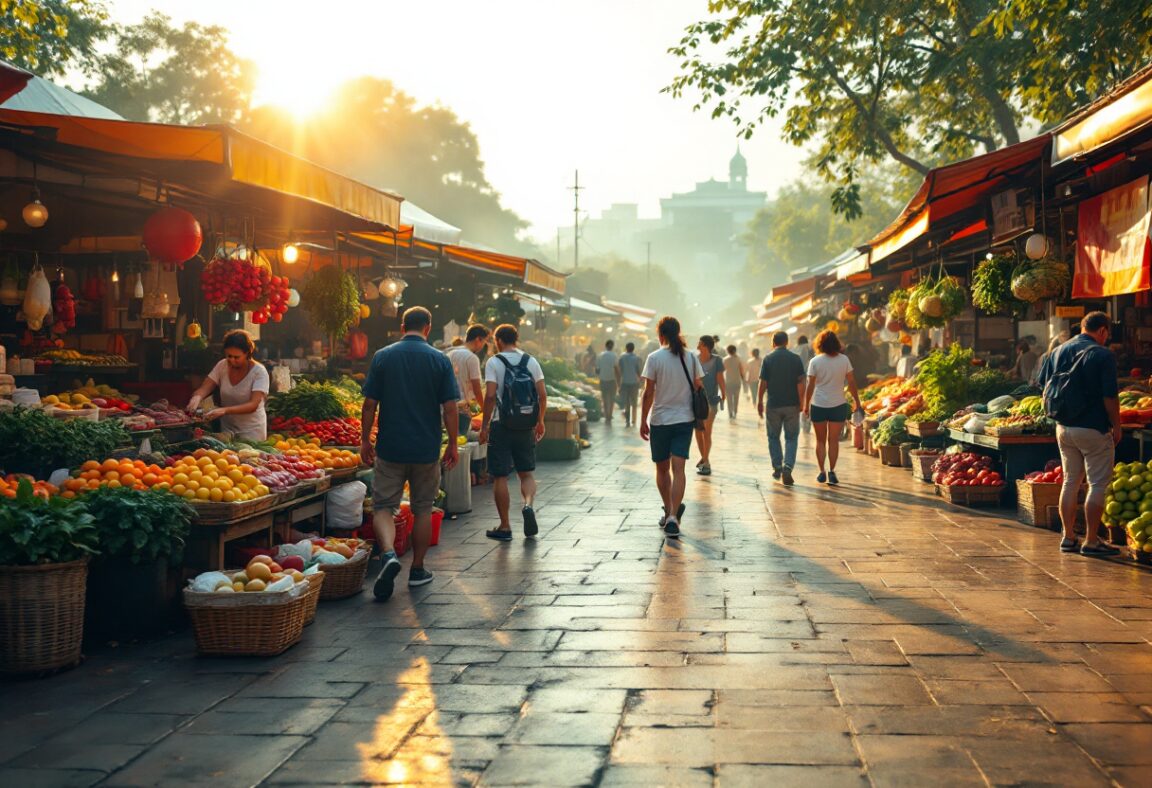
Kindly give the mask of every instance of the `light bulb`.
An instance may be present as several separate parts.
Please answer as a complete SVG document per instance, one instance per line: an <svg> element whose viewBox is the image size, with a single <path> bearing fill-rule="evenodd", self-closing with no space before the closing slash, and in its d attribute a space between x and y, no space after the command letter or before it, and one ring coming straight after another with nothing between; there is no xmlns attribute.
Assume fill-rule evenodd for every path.
<svg viewBox="0 0 1152 788"><path fill-rule="evenodd" d="M7 229L8 224L6 220L2 218L0 218L0 232L2 232Z"/></svg>
<svg viewBox="0 0 1152 788"><path fill-rule="evenodd" d="M1025 253L1028 258L1034 260L1039 260L1045 257L1048 253L1050 249L1050 243L1048 238L1041 233L1034 233L1026 240L1025 247Z"/></svg>
<svg viewBox="0 0 1152 788"><path fill-rule="evenodd" d="M118 283L120 280L120 276L117 269L113 268L111 275L111 283Z"/></svg>
<svg viewBox="0 0 1152 788"><path fill-rule="evenodd" d="M283 263L291 265L297 262L299 258L299 249L294 243L287 243L283 245L281 252L281 258Z"/></svg>
<svg viewBox="0 0 1152 788"><path fill-rule="evenodd" d="M39 228L44 226L48 220L49 216L48 210L37 197L23 207L22 214L23 219L28 226L34 228Z"/></svg>

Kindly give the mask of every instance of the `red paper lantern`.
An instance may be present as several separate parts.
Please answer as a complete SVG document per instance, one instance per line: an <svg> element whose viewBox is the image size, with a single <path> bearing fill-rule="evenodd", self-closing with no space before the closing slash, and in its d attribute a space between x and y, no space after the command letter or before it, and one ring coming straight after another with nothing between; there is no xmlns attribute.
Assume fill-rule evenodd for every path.
<svg viewBox="0 0 1152 788"><path fill-rule="evenodd" d="M163 263L181 265L199 252L202 242L202 233L200 225L193 214L183 209L174 207L165 207L157 211L146 221L142 233L143 243L152 258Z"/></svg>

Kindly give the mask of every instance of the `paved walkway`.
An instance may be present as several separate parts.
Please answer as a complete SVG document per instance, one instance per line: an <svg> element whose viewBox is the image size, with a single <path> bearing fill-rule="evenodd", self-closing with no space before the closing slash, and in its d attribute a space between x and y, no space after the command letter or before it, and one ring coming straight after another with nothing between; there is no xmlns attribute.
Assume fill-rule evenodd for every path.
<svg viewBox="0 0 1152 788"><path fill-rule="evenodd" d="M736 426L719 419L713 478L692 480L682 542L664 542L655 524L658 511L645 445L621 427L592 426L598 445L578 463L543 466L539 540L496 544L482 537L494 511L484 489L473 515L445 525L445 539L430 555L435 583L380 606L364 597L323 605L302 643L275 660L196 659L190 635L98 652L79 669L44 681L0 685L0 785L309 785L375 783L598 785L1139 785L1152 783L1152 574L1129 566L1058 554L1056 535L1015 524L1010 518L948 508L905 472L849 452L841 467L842 489L817 488L811 462L802 462L792 491L769 482L760 432L747 413Z"/></svg>

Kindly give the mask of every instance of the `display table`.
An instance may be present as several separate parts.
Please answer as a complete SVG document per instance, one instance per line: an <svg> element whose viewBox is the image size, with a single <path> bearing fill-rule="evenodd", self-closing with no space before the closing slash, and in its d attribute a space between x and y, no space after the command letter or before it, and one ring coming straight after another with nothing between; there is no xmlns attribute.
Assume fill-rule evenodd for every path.
<svg viewBox="0 0 1152 788"><path fill-rule="evenodd" d="M290 540L288 532L292 525L315 516L323 518L325 501L329 489L325 488L275 505L234 521L205 523L198 520L193 521L187 543L185 554L185 566L200 571L224 569L226 543L262 532L266 534L267 547L271 547ZM283 533L279 534L275 532L277 524L282 527Z"/></svg>
<svg viewBox="0 0 1152 788"><path fill-rule="evenodd" d="M1042 470L1048 461L1060 458L1055 435L1039 435L995 436L968 433L957 430L949 430L949 438L953 441L970 447L978 453L997 456L1000 461L1002 475L1008 486L1008 497L1014 499L1015 495L1015 481L1036 470Z"/></svg>

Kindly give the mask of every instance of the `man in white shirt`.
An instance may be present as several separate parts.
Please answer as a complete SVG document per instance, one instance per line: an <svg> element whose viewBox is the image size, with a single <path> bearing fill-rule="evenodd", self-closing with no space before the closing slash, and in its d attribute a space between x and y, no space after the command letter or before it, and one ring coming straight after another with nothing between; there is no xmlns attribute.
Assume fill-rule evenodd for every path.
<svg viewBox="0 0 1152 788"><path fill-rule="evenodd" d="M489 331L484 325L474 324L468 328L464 344L447 350L446 354L452 365L460 394L459 435L466 435L471 422L471 403L482 403L484 398L481 382L481 372L478 354L488 340Z"/></svg>
<svg viewBox="0 0 1152 788"><path fill-rule="evenodd" d="M617 354L613 351L614 343L611 339L605 343L605 350L597 357L596 369L600 384L603 410L606 423L610 424L612 420L619 375Z"/></svg>
<svg viewBox="0 0 1152 788"><path fill-rule="evenodd" d="M533 537L539 532L533 504L537 486L534 478L535 462L535 445L545 435L544 417L547 399L542 368L535 358L529 357L518 348L518 332L515 326L504 324L495 329L495 339L499 353L487 361L485 369L486 390L479 442L488 445L488 471L493 478L494 496L500 520L499 528L486 531L486 537L499 541L510 541L512 537L509 517L510 499L508 477L514 470L520 479L523 504L522 511L525 537ZM535 424L527 429L514 429L501 423L500 414L505 395L505 379L523 366L531 376L534 385L538 412Z"/></svg>

